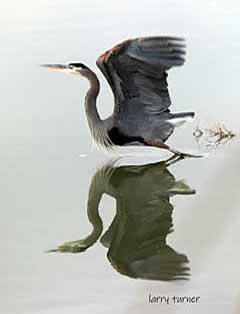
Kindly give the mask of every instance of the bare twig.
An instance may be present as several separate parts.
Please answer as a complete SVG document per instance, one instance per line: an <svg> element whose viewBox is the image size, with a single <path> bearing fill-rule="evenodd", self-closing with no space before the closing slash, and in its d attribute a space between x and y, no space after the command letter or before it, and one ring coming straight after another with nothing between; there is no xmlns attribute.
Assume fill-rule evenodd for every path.
<svg viewBox="0 0 240 314"><path fill-rule="evenodd" d="M207 144L208 147L217 147L220 145L224 145L237 135L238 134L234 132L227 129L225 125L218 123L212 128L202 129L201 130L199 126L198 125L193 133L193 135L198 143L201 137L202 139L203 137Z"/></svg>

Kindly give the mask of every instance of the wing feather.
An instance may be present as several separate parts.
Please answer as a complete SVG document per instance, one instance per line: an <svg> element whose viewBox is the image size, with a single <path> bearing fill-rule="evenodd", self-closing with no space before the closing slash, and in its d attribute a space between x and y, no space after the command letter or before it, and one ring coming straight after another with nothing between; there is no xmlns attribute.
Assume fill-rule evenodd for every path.
<svg viewBox="0 0 240 314"><path fill-rule="evenodd" d="M159 114L167 109L171 104L167 81L167 71L174 66L180 66L184 63L185 49L185 44L183 38L173 37L143 37L125 41L117 45L110 50L106 52L97 59L97 64L107 79L112 89L115 99L115 109L124 104L124 106L130 106L134 98L134 103L139 102L139 110L144 110L145 113L152 114Z"/></svg>

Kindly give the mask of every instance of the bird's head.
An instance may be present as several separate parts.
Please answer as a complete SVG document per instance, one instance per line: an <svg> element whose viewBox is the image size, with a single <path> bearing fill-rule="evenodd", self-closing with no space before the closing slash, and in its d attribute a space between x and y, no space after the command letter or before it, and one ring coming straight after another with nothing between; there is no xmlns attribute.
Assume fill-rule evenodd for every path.
<svg viewBox="0 0 240 314"><path fill-rule="evenodd" d="M63 64L46 64L40 65L43 67L54 70L67 73L81 75L86 78L91 70L86 66L82 63L76 62L69 62L71 63Z"/></svg>

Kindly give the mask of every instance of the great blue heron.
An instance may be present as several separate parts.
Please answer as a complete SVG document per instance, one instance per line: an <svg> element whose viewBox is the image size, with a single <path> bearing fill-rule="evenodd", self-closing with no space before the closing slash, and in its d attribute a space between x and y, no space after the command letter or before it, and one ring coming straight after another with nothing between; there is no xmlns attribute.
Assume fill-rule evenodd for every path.
<svg viewBox="0 0 240 314"><path fill-rule="evenodd" d="M173 230L173 207L171 198L176 195L192 195L196 192L182 180L176 180L172 173L168 170L168 166L177 162L180 158L178 160L167 162L156 162L145 165L118 166L118 160L110 160L95 172L90 184L87 205L87 212L89 221L92 226L91 232L85 237L79 240L66 242L48 252L62 252L77 253L84 252L95 244L99 240L108 250L107 257L114 269L120 273L129 277L156 280L175 280L188 279L189 275L188 258L183 254L179 253L172 247L168 243L168 236ZM101 204L101 200L104 194L105 194L115 199L116 209L115 215L110 225L103 235L103 223L100 210ZM138 187L134 192L132 188L134 186Z"/></svg>
<svg viewBox="0 0 240 314"><path fill-rule="evenodd" d="M48 68L74 74L78 74L89 80L90 86L85 98L85 108L89 126L93 137L96 143L105 148L110 149L116 145L120 146L137 144L162 148L184 157L198 157L191 155L182 153L164 143L173 132L175 126L181 124L188 118L194 118L194 112L175 113L171 113L169 109L171 102L167 86L167 71L174 66L180 66L184 63L185 45L183 38L171 37L143 37L134 39L127 40L107 51L97 59L97 65L103 73L107 80L111 88L114 95L114 110L112 115L106 119L101 119L97 110L96 103L100 88L99 80L94 72L82 63L73 62L66 64L48 64L42 65Z"/></svg>

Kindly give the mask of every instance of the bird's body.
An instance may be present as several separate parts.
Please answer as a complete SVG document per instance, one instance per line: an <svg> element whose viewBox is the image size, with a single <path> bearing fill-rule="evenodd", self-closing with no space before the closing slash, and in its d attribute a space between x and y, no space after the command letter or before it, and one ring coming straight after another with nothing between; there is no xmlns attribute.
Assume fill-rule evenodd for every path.
<svg viewBox="0 0 240 314"><path fill-rule="evenodd" d="M170 150L174 153L182 154L164 143L172 133L176 125L194 116L194 112L178 113L171 113L169 109L171 102L168 90L167 77L167 72L171 67L180 66L184 63L185 45L182 39L174 37L143 37L125 41L115 46L110 50L101 55L97 60L97 65L103 73L109 84L114 95L114 109L113 113L109 118L102 120L99 115L97 110L96 103L100 88L99 82L95 73L87 67L81 63L70 63L66 65L45 65L46 67L69 72L76 74L80 74L89 80L90 86L85 98L85 106L89 126L94 139L100 146L109 149L118 146L138 144L157 147Z"/></svg>
<svg viewBox="0 0 240 314"><path fill-rule="evenodd" d="M139 278L153 280L169 280L167 281L188 279L189 275L188 259L185 255L175 251L175 249L168 244L168 236L173 230L173 207L171 198L175 195L192 195L196 192L182 180L176 180L172 173L168 170L168 166L173 163L159 162L155 162L145 165L124 165L125 158L121 159L122 164L116 165L119 162L111 160L102 167L98 169L92 178L89 190L87 206L87 213L89 221L92 226L92 230L85 238L75 241L69 241L62 244L56 249L50 250L50 252L67 252L76 253L86 251L98 242L108 249L106 256L113 267L120 273L128 276L132 278ZM115 215L110 225L103 235L103 222L101 216L102 211L101 200L103 195L107 195L115 200L116 208ZM138 189L132 189L135 185Z"/></svg>
<svg viewBox="0 0 240 314"><path fill-rule="evenodd" d="M174 129L174 120L178 118L192 117L194 113L171 114L169 108L171 102L167 86L167 70L174 66L182 65L184 61L183 57L185 52L182 40L178 38L160 37L147 37L128 40L112 48L111 50L106 52L98 58L97 64L107 79L112 89L115 100L114 114L109 118L110 126L108 129L108 134L111 141L114 145L125 145L133 143L148 145L155 140L160 140L164 143L172 133Z"/></svg>

